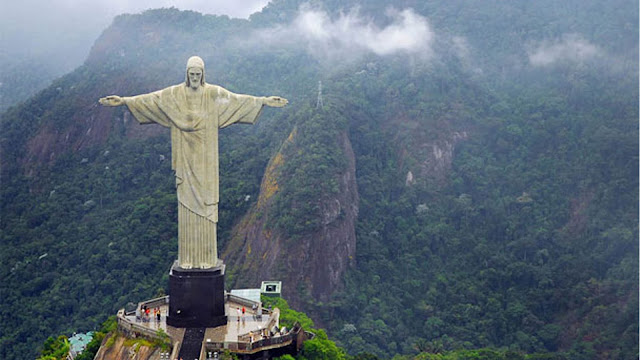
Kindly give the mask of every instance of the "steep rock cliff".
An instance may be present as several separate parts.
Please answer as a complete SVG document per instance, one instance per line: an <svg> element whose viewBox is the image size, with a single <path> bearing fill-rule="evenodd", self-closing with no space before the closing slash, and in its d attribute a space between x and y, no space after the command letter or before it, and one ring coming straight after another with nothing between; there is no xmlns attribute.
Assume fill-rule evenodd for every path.
<svg viewBox="0 0 640 360"><path fill-rule="evenodd" d="M334 291L340 287L343 274L355 261L355 224L358 212L358 195L355 171L355 160L350 141L345 131L337 132L331 140L343 161L326 178L318 179L312 174L292 174L289 163L298 161L314 151L313 147L305 148L304 139L314 135L295 128L280 150L271 160L265 172L258 201L234 229L232 237L223 254L223 258L230 266L233 281L237 287L258 286L262 280L283 280L283 295L295 306L300 306L309 295L315 300L326 301ZM312 217L318 220L317 224L296 233L281 220L291 216L290 212L281 210L283 206L292 208L305 207L312 209ZM292 189L291 177L308 177L311 182L318 181L323 184L332 183L335 191L324 192L308 182L296 189ZM306 198L302 196L283 200L283 186L287 192L320 190L320 196Z"/></svg>

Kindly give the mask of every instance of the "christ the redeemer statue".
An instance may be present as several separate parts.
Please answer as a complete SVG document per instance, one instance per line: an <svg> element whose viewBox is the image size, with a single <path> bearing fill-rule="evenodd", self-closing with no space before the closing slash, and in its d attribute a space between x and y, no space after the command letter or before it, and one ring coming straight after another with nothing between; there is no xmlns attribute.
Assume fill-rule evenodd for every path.
<svg viewBox="0 0 640 360"><path fill-rule="evenodd" d="M197 268L206 269L216 266L218 260L217 253L216 227L218 220L219 186L219 168L218 129L237 123L255 124L264 105L275 107L284 107L289 101L278 96L258 97L233 93L219 86L205 83L204 61L199 57L193 56L187 62L185 83L172 86L155 92L130 97L108 96L98 100L102 105L109 106L126 105L137 120L142 124L156 123L171 129L172 165L176 178L177 196L179 205L178 218L178 265L185 269Z"/></svg>

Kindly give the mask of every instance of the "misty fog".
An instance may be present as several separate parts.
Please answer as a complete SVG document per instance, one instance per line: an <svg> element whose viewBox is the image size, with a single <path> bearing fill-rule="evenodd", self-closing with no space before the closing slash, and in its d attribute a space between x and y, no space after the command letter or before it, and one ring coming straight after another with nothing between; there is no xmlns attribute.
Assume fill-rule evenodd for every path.
<svg viewBox="0 0 640 360"><path fill-rule="evenodd" d="M148 9L174 7L184 10L191 10L206 14L226 15L231 17L246 18L253 13L260 11L269 0L244 0L240 2L229 0L138 0L116 0L112 1L100 0L85 1L77 0L24 0L22 1L0 1L0 72L0 113L16 101L23 100L36 91L45 87L54 79L76 68L84 62L95 40L110 24L115 16L125 13L138 13ZM13 90L10 86L16 81L29 85L30 92L25 89ZM31 69L28 74L16 79L16 73L24 73L26 69Z"/></svg>

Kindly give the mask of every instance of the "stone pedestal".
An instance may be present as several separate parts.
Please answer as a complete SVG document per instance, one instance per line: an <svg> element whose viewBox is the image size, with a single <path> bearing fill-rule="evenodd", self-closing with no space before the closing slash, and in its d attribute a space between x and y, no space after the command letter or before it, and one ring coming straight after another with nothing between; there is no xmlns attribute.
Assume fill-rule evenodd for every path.
<svg viewBox="0 0 640 360"><path fill-rule="evenodd" d="M218 265L210 269L184 269L178 266L177 260L173 265L170 271L169 288L169 313L166 320L168 325L180 328L209 327L216 327L227 323L224 300L224 278L225 266L222 261L218 259Z"/></svg>

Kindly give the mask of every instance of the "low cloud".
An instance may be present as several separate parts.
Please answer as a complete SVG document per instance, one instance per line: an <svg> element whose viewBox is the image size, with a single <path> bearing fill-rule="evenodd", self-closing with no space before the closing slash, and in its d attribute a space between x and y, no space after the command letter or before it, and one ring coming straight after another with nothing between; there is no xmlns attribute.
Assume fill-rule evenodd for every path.
<svg viewBox="0 0 640 360"><path fill-rule="evenodd" d="M568 34L554 41L544 41L534 46L531 46L528 52L529 62L535 66L550 66L562 62L568 62L579 63L602 56L602 50L588 41L578 34Z"/></svg>
<svg viewBox="0 0 640 360"><path fill-rule="evenodd" d="M295 46L302 46L311 54L321 60L346 60L359 57L367 54L374 54L383 56L403 53L427 58L432 55L432 46L434 39L434 35L426 18L409 9L386 11L390 21L386 26L380 27L375 24L371 20L361 16L357 9L341 14L336 18L331 18L327 12L303 6L296 17L290 24L262 30L256 35L260 42L277 46L283 42ZM273 44L272 39L277 39L277 43Z"/></svg>

